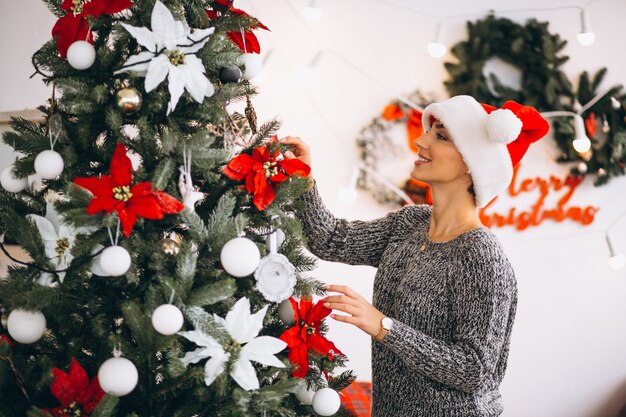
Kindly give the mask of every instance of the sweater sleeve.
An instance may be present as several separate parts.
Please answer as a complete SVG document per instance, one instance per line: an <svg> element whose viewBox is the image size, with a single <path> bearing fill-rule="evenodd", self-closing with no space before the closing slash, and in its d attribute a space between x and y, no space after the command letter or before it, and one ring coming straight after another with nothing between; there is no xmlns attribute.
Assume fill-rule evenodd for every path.
<svg viewBox="0 0 626 417"><path fill-rule="evenodd" d="M513 320L516 304L516 289L513 270L503 254L496 256L476 255L466 259L460 267L461 273L453 278L450 287L452 321L454 325L453 333L450 343L432 337L395 319L392 328L382 342L401 358L409 367L427 377L453 388L470 393L478 393L492 388L496 368L502 360L506 361L505 343L509 321Z"/></svg>
<svg viewBox="0 0 626 417"><path fill-rule="evenodd" d="M297 214L301 221L308 239L308 248L312 253L320 258L328 261L345 263L355 265L368 265L377 267L393 232L395 222L401 210L389 213L383 217L372 221L351 221L335 218L322 201L316 185L301 196L307 208Z"/></svg>

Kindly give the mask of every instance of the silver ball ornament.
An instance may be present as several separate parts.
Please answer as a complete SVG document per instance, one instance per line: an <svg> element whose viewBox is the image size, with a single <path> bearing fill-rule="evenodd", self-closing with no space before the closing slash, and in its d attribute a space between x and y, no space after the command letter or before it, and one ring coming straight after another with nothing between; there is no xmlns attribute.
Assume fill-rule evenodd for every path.
<svg viewBox="0 0 626 417"><path fill-rule="evenodd" d="M101 387L104 392L113 396L120 397L128 394L134 390L138 382L138 371L134 364L128 359L121 357L114 357L105 361L100 367L98 373L98 379Z"/></svg>
<svg viewBox="0 0 626 417"><path fill-rule="evenodd" d="M140 92L136 89L132 87L126 87L121 89L117 92L115 96L116 104L117 108L127 115L131 115L137 112L141 109L142 103L142 96Z"/></svg>
<svg viewBox="0 0 626 417"><path fill-rule="evenodd" d="M46 327L46 320L44 315L39 311L29 311L17 308L19 309L12 310L7 319L7 330L10 336L16 341L23 344L29 344L38 341L44 334Z"/></svg>
<svg viewBox="0 0 626 417"><path fill-rule="evenodd" d="M20 178L16 177L13 171L13 166L8 166L10 167L5 168L0 175L0 183L5 190L12 193L17 193L23 191L26 187L28 183L26 178Z"/></svg>
<svg viewBox="0 0 626 417"><path fill-rule="evenodd" d="M100 265L103 271L110 276L120 276L125 274L129 270L131 263L131 259L130 255L126 249L120 246L109 246L100 254Z"/></svg>
<svg viewBox="0 0 626 417"><path fill-rule="evenodd" d="M96 57L95 47L89 42L80 40L82 41L77 41L71 44L67 51L67 61L74 69L83 70L90 68L94 64Z"/></svg>
<svg viewBox="0 0 626 417"><path fill-rule="evenodd" d="M55 179L63 172L64 166L64 161L60 154L52 150L44 150L38 154L34 162L35 171L44 179Z"/></svg>
<svg viewBox="0 0 626 417"><path fill-rule="evenodd" d="M289 299L288 299L281 302L278 307L278 314L279 318L283 323L287 325L291 325L295 324L295 314L291 303Z"/></svg>

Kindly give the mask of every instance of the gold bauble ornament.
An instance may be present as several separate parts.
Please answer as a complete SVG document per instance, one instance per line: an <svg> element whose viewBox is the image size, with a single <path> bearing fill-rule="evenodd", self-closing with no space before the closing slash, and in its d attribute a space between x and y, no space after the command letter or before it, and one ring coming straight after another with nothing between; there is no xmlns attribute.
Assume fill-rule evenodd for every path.
<svg viewBox="0 0 626 417"><path fill-rule="evenodd" d="M140 92L136 89L132 87L126 87L119 90L116 94L116 104L119 110L120 110L127 115L131 115L135 113L140 110L142 103L142 96Z"/></svg>
<svg viewBox="0 0 626 417"><path fill-rule="evenodd" d="M180 245L182 242L182 237L176 233L168 233L166 237L159 242L161 249L166 255L170 255L174 256L179 253L181 248Z"/></svg>

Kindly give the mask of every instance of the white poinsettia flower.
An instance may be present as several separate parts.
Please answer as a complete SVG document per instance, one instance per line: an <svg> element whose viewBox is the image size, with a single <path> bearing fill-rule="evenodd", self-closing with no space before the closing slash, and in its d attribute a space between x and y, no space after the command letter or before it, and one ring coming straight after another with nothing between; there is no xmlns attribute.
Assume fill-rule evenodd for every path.
<svg viewBox="0 0 626 417"><path fill-rule="evenodd" d="M214 95L214 87L205 75L205 68L201 60L195 55L206 43L215 28L199 29L191 30L185 21L177 21L164 4L157 0L153 9L151 17L151 30L144 27L135 27L124 23L120 23L137 41L146 50L130 57L116 73L127 72L135 72L145 77L145 92L152 92L167 76L170 95L167 114L173 111L185 89L189 92L193 99L200 103L207 97Z"/></svg>
<svg viewBox="0 0 626 417"><path fill-rule="evenodd" d="M64 218L57 212L52 203L48 202L46 208L46 213L45 217L32 214L25 216L34 222L38 229L44 245L46 255L54 266L56 270L63 270L69 267L73 258L71 252L78 234L87 234L92 232L97 228L91 227L76 227L65 223ZM48 286L52 284L54 277L52 273L43 272L38 280L41 285ZM66 272L58 272L59 279L61 283L63 282Z"/></svg>
<svg viewBox="0 0 626 417"><path fill-rule="evenodd" d="M233 307L224 319L214 314L215 320L224 326L233 340L233 344L241 346L238 358L231 368L230 375L242 388L249 391L260 387L256 372L251 362L254 361L266 365L281 368L286 366L274 355L287 347L286 343L275 337L258 335L263 326L263 322L268 306L266 306L254 314L250 314L250 301L244 296ZM225 371L230 355L218 341L200 330L179 332L180 335L201 347L186 354L182 359L184 364L196 363L203 359L210 358L205 365L205 382L207 386L211 385L216 378Z"/></svg>

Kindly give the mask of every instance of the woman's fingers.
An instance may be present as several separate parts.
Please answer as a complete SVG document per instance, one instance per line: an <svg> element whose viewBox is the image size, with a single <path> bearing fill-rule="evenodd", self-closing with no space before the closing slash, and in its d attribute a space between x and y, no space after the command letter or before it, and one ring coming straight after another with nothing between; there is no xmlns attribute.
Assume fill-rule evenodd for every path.
<svg viewBox="0 0 626 417"><path fill-rule="evenodd" d="M358 309L358 308L352 305L343 303L335 302L325 302L324 306L331 309L340 311L353 315L358 315L359 310Z"/></svg>
<svg viewBox="0 0 626 417"><path fill-rule="evenodd" d="M357 321L358 320L351 316L347 316L336 314L331 314L331 318L332 318L338 321L347 323L351 324L356 325Z"/></svg>
<svg viewBox="0 0 626 417"><path fill-rule="evenodd" d="M334 292L338 292L346 295L347 296L356 300L358 300L362 299L362 297L348 286L331 284L324 287L328 291Z"/></svg>

